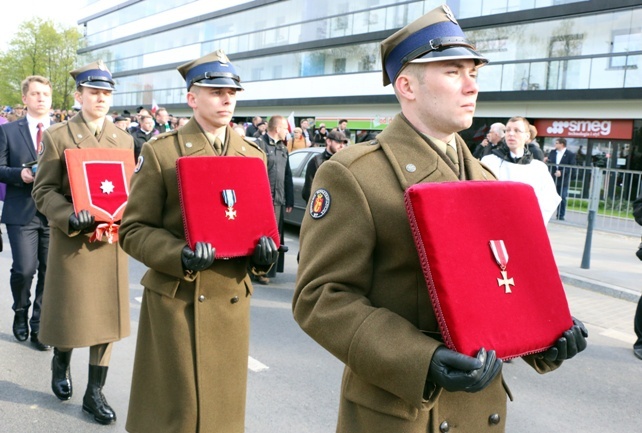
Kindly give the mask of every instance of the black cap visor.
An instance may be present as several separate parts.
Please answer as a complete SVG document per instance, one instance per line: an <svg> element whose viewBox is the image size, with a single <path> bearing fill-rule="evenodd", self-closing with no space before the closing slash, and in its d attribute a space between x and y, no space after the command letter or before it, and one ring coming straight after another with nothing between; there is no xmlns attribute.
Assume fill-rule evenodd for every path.
<svg viewBox="0 0 642 433"><path fill-rule="evenodd" d="M477 65L485 65L489 60L471 48L464 46L446 46L439 49L429 51L424 54L420 55L409 62L410 63L424 63L449 60L462 59L467 59L474 60Z"/></svg>
<svg viewBox="0 0 642 433"><path fill-rule="evenodd" d="M232 88L239 90L243 90L243 88L240 83L240 82L229 76L222 77L217 77L205 78L197 77L193 80L192 85L204 87Z"/></svg>

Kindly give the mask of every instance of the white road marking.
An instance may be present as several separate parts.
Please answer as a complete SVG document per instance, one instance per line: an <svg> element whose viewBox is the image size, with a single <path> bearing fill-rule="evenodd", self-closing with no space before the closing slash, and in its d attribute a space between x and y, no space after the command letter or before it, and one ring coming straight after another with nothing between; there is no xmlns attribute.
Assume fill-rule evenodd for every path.
<svg viewBox="0 0 642 433"><path fill-rule="evenodd" d="M270 368L266 365L255 359L250 356L248 358L248 369L254 372L259 372L264 371L269 369Z"/></svg>

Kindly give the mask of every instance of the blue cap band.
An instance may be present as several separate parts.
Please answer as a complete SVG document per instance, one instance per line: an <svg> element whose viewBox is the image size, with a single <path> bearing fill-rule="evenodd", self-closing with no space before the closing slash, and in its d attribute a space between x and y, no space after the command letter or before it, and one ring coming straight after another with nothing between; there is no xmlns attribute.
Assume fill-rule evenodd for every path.
<svg viewBox="0 0 642 433"><path fill-rule="evenodd" d="M460 26L450 21L444 21L421 29L408 37L397 45L389 54L385 60L387 76L393 84L396 76L406 63L415 59L403 59L409 54L419 47L426 44L432 39L448 37L457 37L466 38Z"/></svg>
<svg viewBox="0 0 642 433"><path fill-rule="evenodd" d="M114 82L111 75L108 71L99 69L92 69L79 73L75 78L77 87L83 83L92 81L91 78L99 78L95 81L106 81L114 85Z"/></svg>
<svg viewBox="0 0 642 433"><path fill-rule="evenodd" d="M203 79L228 78L240 83L240 79L234 67L231 63L223 63L217 61L213 62L205 63L195 66L186 73L185 78L188 89L194 84Z"/></svg>

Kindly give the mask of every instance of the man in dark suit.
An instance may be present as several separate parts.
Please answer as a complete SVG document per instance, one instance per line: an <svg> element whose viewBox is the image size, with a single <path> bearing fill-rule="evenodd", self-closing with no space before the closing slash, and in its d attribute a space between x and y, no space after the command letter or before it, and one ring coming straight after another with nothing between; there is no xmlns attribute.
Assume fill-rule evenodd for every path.
<svg viewBox="0 0 642 433"><path fill-rule="evenodd" d="M557 220L565 220L565 214L569 185L572 172L572 168L567 166L576 164L576 158L575 154L566 148L567 143L565 138L559 138L555 140L555 149L550 152L548 156L548 162L554 164L552 173L556 186L557 191L562 199L557 212Z"/></svg>
<svg viewBox="0 0 642 433"><path fill-rule="evenodd" d="M7 188L1 221L6 225L13 261L10 273L10 284L13 297L13 309L15 313L13 325L13 334L18 341L26 341L31 328L31 341L37 349L45 351L51 348L39 341L40 317L49 243L49 229L46 217L37 211L31 194L37 166L30 164L37 160L38 150L42 146L40 141L44 130L50 126L49 112L52 102L52 87L49 79L39 76L29 76L22 83L22 99L27 109L26 116L13 122L3 125L0 129L0 181L7 183ZM31 318L29 320L29 309L31 305L31 285L37 269L38 274Z"/></svg>

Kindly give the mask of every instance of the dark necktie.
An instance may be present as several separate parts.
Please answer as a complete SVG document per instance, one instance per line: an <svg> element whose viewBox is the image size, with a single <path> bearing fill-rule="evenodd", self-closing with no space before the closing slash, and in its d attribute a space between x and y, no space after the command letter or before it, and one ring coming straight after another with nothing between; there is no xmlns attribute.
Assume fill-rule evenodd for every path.
<svg viewBox="0 0 642 433"><path fill-rule="evenodd" d="M217 155L221 155L222 153L222 144L219 138L215 138L215 139L213 144L215 152Z"/></svg>
<svg viewBox="0 0 642 433"><path fill-rule="evenodd" d="M40 147L42 140L43 129L44 125L42 123L38 123L37 126L37 133L35 146L37 151L41 148Z"/></svg>
<svg viewBox="0 0 642 433"><path fill-rule="evenodd" d="M458 171L459 169L459 162L457 153L453 146L446 144L446 154L451 160L455 166Z"/></svg>

